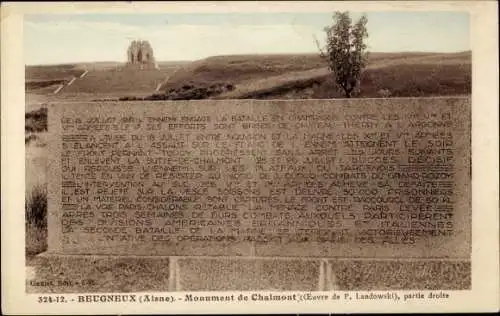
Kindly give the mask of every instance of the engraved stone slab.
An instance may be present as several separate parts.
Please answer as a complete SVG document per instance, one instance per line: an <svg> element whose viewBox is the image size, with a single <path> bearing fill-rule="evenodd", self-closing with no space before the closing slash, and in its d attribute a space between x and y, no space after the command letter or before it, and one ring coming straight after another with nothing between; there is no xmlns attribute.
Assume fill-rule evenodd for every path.
<svg viewBox="0 0 500 316"><path fill-rule="evenodd" d="M49 251L64 254L281 256L334 257L419 257L423 258L470 257L471 200L470 147L470 98L395 98L389 99L315 100L280 101L236 100L80 103L52 104L49 111L49 131L52 135L49 171Z"/></svg>

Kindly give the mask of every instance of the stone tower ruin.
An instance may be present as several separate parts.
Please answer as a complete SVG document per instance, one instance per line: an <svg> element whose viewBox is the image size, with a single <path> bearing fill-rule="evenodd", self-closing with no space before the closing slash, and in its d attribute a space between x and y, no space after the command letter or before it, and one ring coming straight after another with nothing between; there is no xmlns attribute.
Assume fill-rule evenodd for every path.
<svg viewBox="0 0 500 316"><path fill-rule="evenodd" d="M148 41L140 40L135 40L131 42L131 43L127 51L127 65L133 67L137 67L141 69L158 69L154 56L153 49Z"/></svg>

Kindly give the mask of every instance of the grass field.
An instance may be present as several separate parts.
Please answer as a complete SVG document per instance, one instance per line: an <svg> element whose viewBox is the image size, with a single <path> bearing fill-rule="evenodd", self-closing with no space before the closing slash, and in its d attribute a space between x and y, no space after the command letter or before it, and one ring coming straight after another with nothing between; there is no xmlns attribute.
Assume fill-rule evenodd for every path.
<svg viewBox="0 0 500 316"><path fill-rule="evenodd" d="M108 92L125 93L123 92L132 94L146 91L150 93L154 92L157 84L162 82L170 71L150 70L145 70L137 71L133 69L121 68L107 70L89 71L85 77L77 79L72 85L64 88L61 92L62 94L71 93L90 93L99 94Z"/></svg>
<svg viewBox="0 0 500 316"><path fill-rule="evenodd" d="M85 67L83 65L73 64L67 65L54 65L32 66L25 66L25 77L27 81L60 80L69 79L74 76L79 76L85 71Z"/></svg>
<svg viewBox="0 0 500 316"><path fill-rule="evenodd" d="M78 65L49 65L45 66L25 66L25 89L27 93L32 93L34 92L41 95L45 95L53 93L60 84L64 85L71 81L72 78L79 76L85 72L85 68Z"/></svg>
<svg viewBox="0 0 500 316"><path fill-rule="evenodd" d="M362 76L360 90L354 97L384 97L388 96L397 97L439 96L454 95L466 95L471 93L471 64L398 64L368 67ZM291 98L310 98L319 99L344 97L342 91L338 89L329 73L328 69L324 68L292 74L294 76L284 75L247 82L237 85L235 90L229 93L221 94L218 98L260 98L286 99ZM386 94L381 94L384 90L389 92Z"/></svg>
<svg viewBox="0 0 500 316"><path fill-rule="evenodd" d="M165 88L175 88L187 84L205 84L208 82L226 82L237 83L252 79L258 79L264 77L283 74L290 72L307 70L322 67L323 63L318 55L308 54L299 54L295 55L246 55L216 56L196 61L188 65L171 77L168 84Z"/></svg>
<svg viewBox="0 0 500 316"><path fill-rule="evenodd" d="M286 98L338 98L344 96L333 83L327 65L316 55L301 55L295 59L290 56L272 55L249 58L245 56L238 56L210 58L191 64L185 71L176 73L170 80L166 88L175 88L187 82L193 86L206 86L215 82L234 85L234 89L230 91L221 93L217 98L271 98L275 99ZM471 93L471 52L449 54L429 53L373 53L369 55L369 63L361 81L360 92L355 96L360 97L380 97L380 90L384 89L389 90L391 96L405 97L416 96L461 95ZM281 64L273 69L272 65L281 59ZM245 67L231 67L240 64Z"/></svg>
<svg viewBox="0 0 500 316"><path fill-rule="evenodd" d="M39 109L36 104L54 101L89 101L101 99L117 98L123 96L146 96L154 93L159 84L163 83L170 75L187 62L158 62L159 70L154 69L137 71L127 68L123 63L107 61L109 62L98 62L80 63L68 65L25 66L25 75L26 107L28 111ZM54 94L60 85L65 85L58 93ZM85 73L84 77L79 77Z"/></svg>

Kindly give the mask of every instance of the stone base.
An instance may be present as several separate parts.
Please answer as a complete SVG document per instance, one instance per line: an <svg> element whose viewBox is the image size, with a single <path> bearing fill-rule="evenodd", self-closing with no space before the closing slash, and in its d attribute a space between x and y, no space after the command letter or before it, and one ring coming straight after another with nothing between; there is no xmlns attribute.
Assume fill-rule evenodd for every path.
<svg viewBox="0 0 500 316"><path fill-rule="evenodd" d="M470 261L460 260L423 260L425 259L418 260L414 259L410 260L357 260L332 260L328 261L327 273L331 274L331 278L327 282L327 287L346 291L385 290L471 290L471 265Z"/></svg>
<svg viewBox="0 0 500 316"><path fill-rule="evenodd" d="M67 293L140 292L193 291L248 291L252 290L279 291L321 291L336 290L340 291L391 290L467 290L471 288L471 263L466 260L437 260L413 259L397 260L293 258L217 257L176 257L61 255L45 253L36 257L27 269L26 292L31 293Z"/></svg>
<svg viewBox="0 0 500 316"><path fill-rule="evenodd" d="M213 258L179 258L176 263L178 274L176 285L176 291L229 291L262 290L287 291L295 290L300 291L315 291L320 290L319 286L322 281L321 264L320 260L267 258L241 258L235 257Z"/></svg>
<svg viewBox="0 0 500 316"><path fill-rule="evenodd" d="M126 69L143 70L148 70L159 69L158 65L155 63L127 63L126 65Z"/></svg>
<svg viewBox="0 0 500 316"><path fill-rule="evenodd" d="M26 290L29 293L79 293L87 292L91 293L106 292L135 292L150 291L163 292L171 290L170 283L170 261L168 257L131 257L68 255L57 255L46 252L35 257L29 270L31 275L27 273Z"/></svg>

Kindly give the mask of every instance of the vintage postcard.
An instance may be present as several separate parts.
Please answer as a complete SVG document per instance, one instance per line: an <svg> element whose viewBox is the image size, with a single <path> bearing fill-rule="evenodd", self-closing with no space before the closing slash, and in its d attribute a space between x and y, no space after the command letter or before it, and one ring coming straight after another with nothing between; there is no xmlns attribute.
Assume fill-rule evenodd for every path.
<svg viewBox="0 0 500 316"><path fill-rule="evenodd" d="M458 2L338 2L81 3L2 4L2 310L7 314L267 313L438 312L499 311L498 111L498 73L497 4L489 1Z"/></svg>

